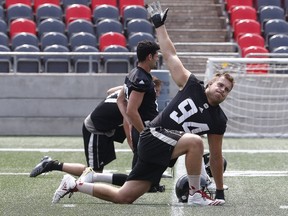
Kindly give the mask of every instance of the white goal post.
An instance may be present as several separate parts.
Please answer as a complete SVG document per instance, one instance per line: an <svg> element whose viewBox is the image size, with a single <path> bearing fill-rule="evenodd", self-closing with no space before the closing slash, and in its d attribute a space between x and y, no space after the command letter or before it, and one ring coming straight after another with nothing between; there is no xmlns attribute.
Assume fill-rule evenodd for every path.
<svg viewBox="0 0 288 216"><path fill-rule="evenodd" d="M225 101L221 105L228 119L228 124L225 136L236 137L288 137L288 58L208 58L204 82L212 78L216 72L228 72L235 78L235 86Z"/></svg>

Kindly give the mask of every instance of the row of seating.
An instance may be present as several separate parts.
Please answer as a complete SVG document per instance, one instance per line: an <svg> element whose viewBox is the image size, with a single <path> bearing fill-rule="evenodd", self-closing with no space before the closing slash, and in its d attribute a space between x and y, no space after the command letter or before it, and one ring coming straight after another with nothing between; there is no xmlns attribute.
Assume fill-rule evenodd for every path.
<svg viewBox="0 0 288 216"><path fill-rule="evenodd" d="M269 5L276 6L284 8L285 11L287 11L288 5L288 0L224 0L226 11L230 12L235 6L242 5L253 7L257 10L255 11L259 11L264 7Z"/></svg>
<svg viewBox="0 0 288 216"><path fill-rule="evenodd" d="M21 14L17 17L17 12L13 13L13 18L7 20L9 9L26 3L20 1L6 8L6 4L2 5L6 13L7 18L0 20L0 43L2 53L3 52L15 51L16 56L0 55L1 72L89 72L125 73L129 72L130 68L136 65L137 61L134 50L140 40L155 40L153 26L147 19L147 12L144 6L132 5L125 7L125 14L127 14L126 22L122 23L119 19L119 12L117 8L117 15L112 15L105 10L108 8L116 8L116 5L112 5L102 4L94 8L100 9L98 13L88 19L81 17L81 13L67 14L69 7L76 8L75 4L65 7L56 4L50 3L46 0L45 4L38 5L33 17L29 16L25 17L25 13ZM59 8L53 12L42 9L44 12L40 15L41 8ZM65 52L65 54L59 55L49 55L49 52ZM27 56L19 54L17 52L31 52ZM117 54L113 55L112 52L121 52L121 55ZM77 7L82 8L83 0ZM75 57L70 53L71 51L76 52ZM142 12L136 12L140 7ZM35 51L40 53L40 55L35 55ZM74 17L74 18L68 21L69 17ZM81 55L77 55L78 51L82 53ZM93 21L96 16L98 16L97 20ZM69 1L74 3L79 3L76 1ZM109 0L104 3L112 3ZM117 0L117 6L121 2ZM124 32L124 26L128 30ZM82 54L88 52L89 55ZM130 4L135 1L129 1ZM127 52L133 51L133 54Z"/></svg>
<svg viewBox="0 0 288 216"><path fill-rule="evenodd" d="M239 2L233 1L237 5L232 5L230 0L230 5L225 5L227 6L229 17L230 24L232 28L233 36L234 40L238 43L242 56L245 57L251 53L267 53L282 52L287 49L280 48L278 49L279 46L288 46L287 42L283 42L288 34L288 23L286 20L285 12L281 5L283 3L279 1L255 1L256 5L256 9L252 1L243 1ZM279 42L275 43L276 40L280 40ZM276 48L275 44L279 44Z"/></svg>
<svg viewBox="0 0 288 216"><path fill-rule="evenodd" d="M36 11L38 7L46 3L54 4L55 5L60 6L64 9L73 4L82 4L91 8L91 10L100 5L105 4L112 5L117 7L122 10L124 8L128 5L140 5L144 6L144 0L4 0L0 0L0 5L1 5L6 9L15 4L20 3L24 4L31 7Z"/></svg>
<svg viewBox="0 0 288 216"><path fill-rule="evenodd" d="M47 18L47 17L51 17L56 18L63 21L67 24L76 19L85 19L92 22L96 24L98 22L104 18L109 18L122 21L124 25L132 18L140 18L147 19L147 11L144 6L140 5L131 5L127 6L120 11L116 6L105 4L100 5L91 10L88 6L80 4L75 4L71 5L64 9L57 5L48 3L39 6L35 12L34 12L32 7L21 3L12 5L6 9L0 5L0 18L4 19L9 25L12 20L20 17L29 19L34 20L38 23Z"/></svg>
<svg viewBox="0 0 288 216"><path fill-rule="evenodd" d="M43 55L41 55L40 49L36 46L25 44L17 47L14 51L14 57L10 56L5 53L10 51L8 47L0 45L0 52L5 55L0 55L0 72L3 73L15 72L32 73L37 73L41 72L50 73L67 73L71 72L80 73L85 73L90 72L97 73L101 72L110 73L128 73L133 65L137 64L135 56L130 53L127 48L119 45L111 45L105 48L104 52L100 53L98 49L92 46L86 45L78 46L74 51L73 56L66 46L54 44L46 47L43 51ZM25 52L25 54L21 56L20 52ZM121 56L117 53L121 52ZM127 53L127 55L123 55L123 53ZM116 54L111 54L113 52Z"/></svg>
<svg viewBox="0 0 288 216"><path fill-rule="evenodd" d="M111 39L116 38L110 43L121 41L121 45L127 46L130 51L134 51L135 43L131 44L130 41L134 38L133 34L136 33L142 32L142 36L151 40L155 40L154 33L154 29L152 25L149 21L141 19L132 19L127 25L127 37L123 32L122 25L114 20L109 19L105 19L99 22L96 26L96 31L92 23L86 20L79 19L72 21L74 22L69 23L67 27L65 25L62 21L52 18L48 18L40 23L37 28L36 23L31 20L26 19L22 18L19 18L11 22L10 29L10 38L6 31L7 31L7 26L4 22L0 20L0 32L7 35L7 41L11 41L11 47L14 48L14 38L20 33L28 33L17 36L23 38L25 37L29 39L36 41L37 39L41 46L43 46L42 41L45 40L44 36L48 33L54 32L53 36L58 38L60 37L67 41L71 47L72 52L74 45L72 42L76 40L75 38L83 37L87 39L87 43L91 41L93 42L95 47L99 47L102 52L104 44L108 42L106 38L109 32L114 32L113 37L108 38ZM26 39L22 39L22 43L24 43ZM49 34L50 38L52 37L52 34Z"/></svg>

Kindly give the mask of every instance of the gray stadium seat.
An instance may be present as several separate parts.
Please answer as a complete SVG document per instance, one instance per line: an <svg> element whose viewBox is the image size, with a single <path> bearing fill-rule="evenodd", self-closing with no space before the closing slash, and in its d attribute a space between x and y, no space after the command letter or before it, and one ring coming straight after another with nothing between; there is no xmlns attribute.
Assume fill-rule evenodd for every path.
<svg viewBox="0 0 288 216"><path fill-rule="evenodd" d="M93 73L98 73L100 70L100 63L101 61L100 56L95 56L75 55L74 58L74 71L77 73L85 73L90 72L90 62L91 64ZM97 47L87 45L83 45L75 48L74 52L91 52L96 53L100 51L96 48Z"/></svg>
<svg viewBox="0 0 288 216"><path fill-rule="evenodd" d="M70 57L66 55L63 55L60 54L56 55L43 56L44 66L44 72L51 73L66 73L70 72ZM47 46L43 51L44 52L69 52L69 49L66 47L62 45L58 45L54 44L56 45Z"/></svg>
<svg viewBox="0 0 288 216"><path fill-rule="evenodd" d="M130 57L127 55L104 55L103 57L104 67L104 71L107 73L129 73L130 69ZM118 45L110 45L104 49L104 52L129 52L129 50L125 47Z"/></svg>
<svg viewBox="0 0 288 216"><path fill-rule="evenodd" d="M13 63L16 64L16 72L31 73L39 73L41 70L41 63L40 56L35 55L29 56L31 55L24 55L26 56L20 55L22 56L16 56L16 62ZM19 46L16 47L14 51L17 52L40 52L39 48L35 46L26 44Z"/></svg>

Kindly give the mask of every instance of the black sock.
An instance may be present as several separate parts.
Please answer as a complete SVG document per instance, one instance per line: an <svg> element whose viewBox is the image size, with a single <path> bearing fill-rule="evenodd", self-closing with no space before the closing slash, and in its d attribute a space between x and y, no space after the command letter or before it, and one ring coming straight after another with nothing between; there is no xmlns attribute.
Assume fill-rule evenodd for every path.
<svg viewBox="0 0 288 216"><path fill-rule="evenodd" d="M217 190L216 188L216 193L215 197L216 199L220 199L225 200L224 191L225 190Z"/></svg>
<svg viewBox="0 0 288 216"><path fill-rule="evenodd" d="M123 174L113 174L112 181L112 183L113 185L122 186L125 182L128 176L129 175Z"/></svg>
<svg viewBox="0 0 288 216"><path fill-rule="evenodd" d="M54 162L53 160L50 166L51 167L46 167L50 170L46 170L49 171L55 170L62 171L63 167L63 163L58 161L59 160L55 160Z"/></svg>

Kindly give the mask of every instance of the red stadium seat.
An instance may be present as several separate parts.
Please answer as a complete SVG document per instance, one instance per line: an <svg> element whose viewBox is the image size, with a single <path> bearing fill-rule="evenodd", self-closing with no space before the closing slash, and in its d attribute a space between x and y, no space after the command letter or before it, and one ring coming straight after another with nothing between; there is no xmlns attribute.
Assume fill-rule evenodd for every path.
<svg viewBox="0 0 288 216"><path fill-rule="evenodd" d="M235 23L239 20L244 19L250 19L257 20L257 13L255 9L255 8L248 6L236 6L231 10L230 17L230 23L234 29L234 27Z"/></svg>
<svg viewBox="0 0 288 216"><path fill-rule="evenodd" d="M234 27L234 37L235 41L238 41L239 37L244 34L247 33L255 33L261 35L261 26L259 22L255 20L247 19L243 19L236 22Z"/></svg>
<svg viewBox="0 0 288 216"><path fill-rule="evenodd" d="M120 45L124 47L126 47L127 43L125 36L123 34L115 32L109 32L102 34L99 39L99 49L100 51L104 51L104 50L107 46L114 45Z"/></svg>
<svg viewBox="0 0 288 216"><path fill-rule="evenodd" d="M60 0L34 0L34 11L38 11L37 10L40 5L47 4L47 3L49 4L53 4L59 6L60 6Z"/></svg>
<svg viewBox="0 0 288 216"><path fill-rule="evenodd" d="M105 4L110 5L117 7L118 7L118 5L117 0L92 0L91 3L91 9L94 10L97 6Z"/></svg>
<svg viewBox="0 0 288 216"><path fill-rule="evenodd" d="M67 24L77 19L82 19L86 20L91 21L92 14L91 10L88 6L80 4L72 4L66 8L65 18L66 20L66 24Z"/></svg>
<svg viewBox="0 0 288 216"><path fill-rule="evenodd" d="M31 7L32 6L31 1L32 0L6 0L5 3L5 8L7 9L12 5L21 3L27 5Z"/></svg>
<svg viewBox="0 0 288 216"><path fill-rule="evenodd" d="M230 14L231 9L236 6L240 5L244 5L248 6L253 7L253 0L226 0L226 9Z"/></svg>
<svg viewBox="0 0 288 216"><path fill-rule="evenodd" d="M244 49L243 50L243 54L242 52L243 57L258 58L266 58L269 56L265 55L261 55L257 56L257 54L268 54L269 52L265 47L257 46L251 46ZM268 73L269 64L258 63L260 64L253 63L255 64L247 64L246 67L246 72L249 73ZM252 55L253 54L255 55Z"/></svg>
<svg viewBox="0 0 288 216"><path fill-rule="evenodd" d="M11 39L13 38L15 34L22 32L26 32L31 33L36 35L36 23L34 21L27 19L23 18L19 18L14 20L13 20L10 25L10 35Z"/></svg>
<svg viewBox="0 0 288 216"><path fill-rule="evenodd" d="M251 46L258 46L265 47L265 41L263 37L261 35L252 33L246 33L239 37L238 42L238 44L241 50L241 53L243 53L243 49L248 47ZM243 54L242 56L244 57Z"/></svg>
<svg viewBox="0 0 288 216"><path fill-rule="evenodd" d="M118 4L121 17L123 15L123 11L126 6L135 5L145 6L144 0L119 0L119 6Z"/></svg>

